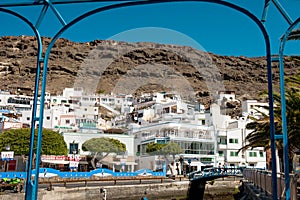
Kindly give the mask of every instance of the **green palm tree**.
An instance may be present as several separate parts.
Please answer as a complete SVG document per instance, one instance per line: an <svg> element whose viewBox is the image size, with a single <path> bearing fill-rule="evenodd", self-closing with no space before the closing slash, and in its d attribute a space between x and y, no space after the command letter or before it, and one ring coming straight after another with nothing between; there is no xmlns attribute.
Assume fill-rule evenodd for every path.
<svg viewBox="0 0 300 200"><path fill-rule="evenodd" d="M300 38L300 29L298 29L291 31L291 32L287 38L287 40L299 40Z"/></svg>
<svg viewBox="0 0 300 200"><path fill-rule="evenodd" d="M289 159L292 160L295 150L296 149L300 149L300 96L298 91L300 84L296 84L298 82L293 80L300 80L299 76L292 79L286 81L290 84L292 82L295 84L286 91L286 109L287 127L289 143ZM254 121L246 125L246 129L254 130L249 134L245 138L248 143L239 150L244 150L249 148L262 147L266 150L270 148L271 141L270 140L270 131L269 116L261 112L260 113L264 117L260 119L253 119ZM274 108L274 112L275 134L282 134L282 120L281 116L280 95L278 94L274 94L274 102L276 106ZM276 140L276 145L281 163L283 158L283 145L282 140ZM267 109L269 107L264 107Z"/></svg>

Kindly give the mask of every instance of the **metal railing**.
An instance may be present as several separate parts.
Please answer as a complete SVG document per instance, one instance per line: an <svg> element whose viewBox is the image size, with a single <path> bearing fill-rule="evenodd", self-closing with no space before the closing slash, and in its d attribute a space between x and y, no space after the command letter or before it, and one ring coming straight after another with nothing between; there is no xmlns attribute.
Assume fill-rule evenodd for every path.
<svg viewBox="0 0 300 200"><path fill-rule="evenodd" d="M213 167L211 168L207 168L203 170L193 172L189 174L188 175L188 176L190 180L203 179L214 177L215 178L219 178L229 176L235 176L242 175L243 173L244 167L224 167L226 168L220 167Z"/></svg>
<svg viewBox="0 0 300 200"><path fill-rule="evenodd" d="M50 168L40 168L39 171L39 178L49 178L53 177L68 178L91 178L95 176L98 177L135 177L142 176L146 177L149 176L160 177L164 177L166 176L165 172L154 172L151 170L147 169L143 169L133 172L115 172L111 170L102 168L100 168L87 172L64 172ZM0 172L0 179L7 178L26 178L27 172Z"/></svg>
<svg viewBox="0 0 300 200"><path fill-rule="evenodd" d="M267 196L268 195L272 196L273 193L272 188L272 172L270 171L254 169L245 169L243 173L244 179L254 184L254 186L261 190L261 192L265 192ZM277 173L277 199L285 199L285 178L283 173ZM294 174L290 174L290 184L291 196L291 200L297 200L297 182L300 178L298 176Z"/></svg>

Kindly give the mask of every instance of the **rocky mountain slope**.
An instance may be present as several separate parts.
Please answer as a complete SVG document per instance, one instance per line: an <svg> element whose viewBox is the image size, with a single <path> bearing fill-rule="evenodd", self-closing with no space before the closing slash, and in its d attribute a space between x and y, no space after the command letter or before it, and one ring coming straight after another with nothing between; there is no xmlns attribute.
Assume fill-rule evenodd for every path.
<svg viewBox="0 0 300 200"><path fill-rule="evenodd" d="M63 39L59 39L52 48L49 60L47 80L47 91L53 94L61 94L64 87L83 87L91 92L123 94L128 93L136 94L141 92L164 91L180 93L185 98L192 100L198 100L204 103L208 103L217 90L227 90L236 92L237 98L259 98L258 93L267 89L267 76L266 61L264 57L254 58L226 56L217 55L196 50L189 47L148 43L130 43L111 41L103 41L97 40L84 43L76 43ZM33 92L36 69L37 42L34 37L23 36L17 37L8 36L0 38L0 89L29 94ZM285 57L285 71L286 77L295 75L300 70L300 57ZM273 63L273 75L274 87L278 86L279 78L278 63ZM50 38L43 38L43 50L44 54L50 41Z"/></svg>

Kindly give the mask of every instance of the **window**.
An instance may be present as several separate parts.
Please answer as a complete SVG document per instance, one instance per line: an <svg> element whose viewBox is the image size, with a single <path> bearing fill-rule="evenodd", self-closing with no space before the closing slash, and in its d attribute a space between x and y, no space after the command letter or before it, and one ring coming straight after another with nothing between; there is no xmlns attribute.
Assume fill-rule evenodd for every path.
<svg viewBox="0 0 300 200"><path fill-rule="evenodd" d="M249 157L257 157L257 152L249 152Z"/></svg>
<svg viewBox="0 0 300 200"><path fill-rule="evenodd" d="M49 120L50 120L50 116L47 116L46 119Z"/></svg>
<svg viewBox="0 0 300 200"><path fill-rule="evenodd" d="M218 151L219 156L224 156L224 155L223 151Z"/></svg>
<svg viewBox="0 0 300 200"><path fill-rule="evenodd" d="M55 117L55 120L58 120L58 117Z"/></svg>
<svg viewBox="0 0 300 200"><path fill-rule="evenodd" d="M237 144L238 143L238 139L230 138L229 141L229 143L233 143Z"/></svg>
<svg viewBox="0 0 300 200"><path fill-rule="evenodd" d="M263 151L260 151L259 153L260 157L264 157Z"/></svg>
<svg viewBox="0 0 300 200"><path fill-rule="evenodd" d="M66 119L65 122L66 124L70 124L70 120L68 119Z"/></svg>
<svg viewBox="0 0 300 200"><path fill-rule="evenodd" d="M226 138L218 138L218 144L226 145L227 143L227 142Z"/></svg>
<svg viewBox="0 0 300 200"><path fill-rule="evenodd" d="M69 150L69 154L79 154L78 143L76 143L72 142L74 143L69 143L69 148L70 146Z"/></svg>
<svg viewBox="0 0 300 200"><path fill-rule="evenodd" d="M84 111L87 111L87 108L85 108Z"/></svg>
<svg viewBox="0 0 300 200"><path fill-rule="evenodd" d="M30 121L30 117L25 118L28 120L26 121Z"/></svg>
<svg viewBox="0 0 300 200"><path fill-rule="evenodd" d="M204 162L212 162L212 158L207 158L203 157L199 159L201 160L199 161Z"/></svg>
<svg viewBox="0 0 300 200"><path fill-rule="evenodd" d="M230 156L233 157L237 157L238 156L238 152L234 151L230 151Z"/></svg>

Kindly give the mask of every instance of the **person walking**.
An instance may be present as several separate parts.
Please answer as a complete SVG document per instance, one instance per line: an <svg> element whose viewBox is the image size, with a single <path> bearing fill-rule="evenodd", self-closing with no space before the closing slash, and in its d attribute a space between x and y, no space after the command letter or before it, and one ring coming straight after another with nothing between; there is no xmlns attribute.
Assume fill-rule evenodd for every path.
<svg viewBox="0 0 300 200"><path fill-rule="evenodd" d="M146 197L147 193L145 190L143 197L142 196L141 200L148 200L147 195Z"/></svg>

